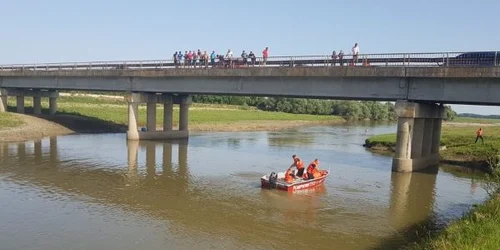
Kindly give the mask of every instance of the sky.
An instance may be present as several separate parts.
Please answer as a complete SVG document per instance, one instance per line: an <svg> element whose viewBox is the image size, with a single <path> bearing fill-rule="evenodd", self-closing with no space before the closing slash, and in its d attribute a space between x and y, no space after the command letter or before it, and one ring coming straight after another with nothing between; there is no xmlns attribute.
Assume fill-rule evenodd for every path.
<svg viewBox="0 0 500 250"><path fill-rule="evenodd" d="M330 54L332 50L348 52L355 42L359 43L361 53L432 52L500 50L500 32L498 32L500 0L423 0L415 1L393 0L379 1L375 0L337 1L332 0L282 1L273 0L231 1L214 0L208 1L193 0L187 1L158 0L128 1L100 0L73 1L61 0L34 1L24 0L1 0L0 5L0 22L2 26L0 53L0 64L117 60L137 60L170 59L175 50L214 50L221 53L231 49L238 55L243 49L260 53L264 47L270 47L270 56L285 55L317 55ZM452 105L458 113L500 114L500 107L487 107Z"/></svg>

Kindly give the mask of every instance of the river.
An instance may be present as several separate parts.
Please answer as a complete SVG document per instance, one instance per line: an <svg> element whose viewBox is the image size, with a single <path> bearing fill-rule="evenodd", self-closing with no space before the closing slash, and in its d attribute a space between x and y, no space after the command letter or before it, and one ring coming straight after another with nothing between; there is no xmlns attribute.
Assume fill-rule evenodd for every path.
<svg viewBox="0 0 500 250"><path fill-rule="evenodd" d="M75 249L351 249L396 248L407 241L418 226L440 227L469 210L472 205L484 201L486 193L471 175L458 175L444 167L422 173L391 173L391 157L374 154L362 148L363 140L373 134L395 132L395 125L359 126L334 125L330 126L306 127L277 132L205 133L192 133L188 141L158 142L127 142L124 134L92 134L63 136L17 144L1 144L0 149L0 249L35 249L40 250ZM315 158L320 159L320 169L330 169L332 173L323 186L313 190L290 194L282 191L261 189L259 177L272 171L283 170L292 163L291 154L298 154L307 164Z"/></svg>

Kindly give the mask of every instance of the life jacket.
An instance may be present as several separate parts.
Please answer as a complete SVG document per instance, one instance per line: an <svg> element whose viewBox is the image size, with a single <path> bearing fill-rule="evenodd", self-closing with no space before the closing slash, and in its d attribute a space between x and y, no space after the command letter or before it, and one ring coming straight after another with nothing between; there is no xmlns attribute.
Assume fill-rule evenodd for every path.
<svg viewBox="0 0 500 250"><path fill-rule="evenodd" d="M315 166L314 162L309 164L306 172L308 173L306 174L310 174L312 175L315 168Z"/></svg>
<svg viewBox="0 0 500 250"><path fill-rule="evenodd" d="M321 177L322 175L321 171L320 171L316 168L314 168L313 171L313 175L314 179Z"/></svg>
<svg viewBox="0 0 500 250"><path fill-rule="evenodd" d="M286 171L285 176L284 178L286 183L293 183L294 179L292 175L292 169L290 169Z"/></svg>
<svg viewBox="0 0 500 250"><path fill-rule="evenodd" d="M303 169L304 167L303 161L298 158L297 157L297 161L295 163L297 169Z"/></svg>

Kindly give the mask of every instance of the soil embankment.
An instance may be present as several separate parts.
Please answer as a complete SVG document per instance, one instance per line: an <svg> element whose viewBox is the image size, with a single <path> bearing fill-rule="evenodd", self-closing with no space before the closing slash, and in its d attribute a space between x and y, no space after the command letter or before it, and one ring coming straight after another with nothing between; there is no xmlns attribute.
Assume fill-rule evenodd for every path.
<svg viewBox="0 0 500 250"><path fill-rule="evenodd" d="M17 114L12 113L13 116L23 121L23 125L17 127L5 128L0 131L0 142L10 142L32 140L40 139L44 137L50 136L65 135L75 133L92 133L115 132L122 132L126 131L124 126L109 123L98 120L72 115L40 116Z"/></svg>

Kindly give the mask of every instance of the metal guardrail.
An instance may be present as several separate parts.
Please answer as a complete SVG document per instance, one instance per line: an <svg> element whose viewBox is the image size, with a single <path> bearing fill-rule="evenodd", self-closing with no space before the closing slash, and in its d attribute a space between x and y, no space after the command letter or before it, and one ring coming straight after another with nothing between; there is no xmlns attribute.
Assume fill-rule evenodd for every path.
<svg viewBox="0 0 500 250"><path fill-rule="evenodd" d="M125 70L158 69L187 68L193 69L202 68L211 68L215 67L222 68L265 67L336 67L353 66L376 67L486 67L500 66L500 53L496 51L489 52L449 52L427 53L400 53L378 54L359 54L357 57L351 54L342 56L322 55L298 56L278 56L268 57L265 63L262 57L256 57L253 61L250 57L245 61L242 57L221 60L215 59L213 65L210 59L207 61L199 60L192 62L185 60L176 63L174 60L150 60L128 61L103 61L81 62L48 63L40 64L24 64L0 65L0 71L21 71L25 70L36 71L84 70Z"/></svg>

